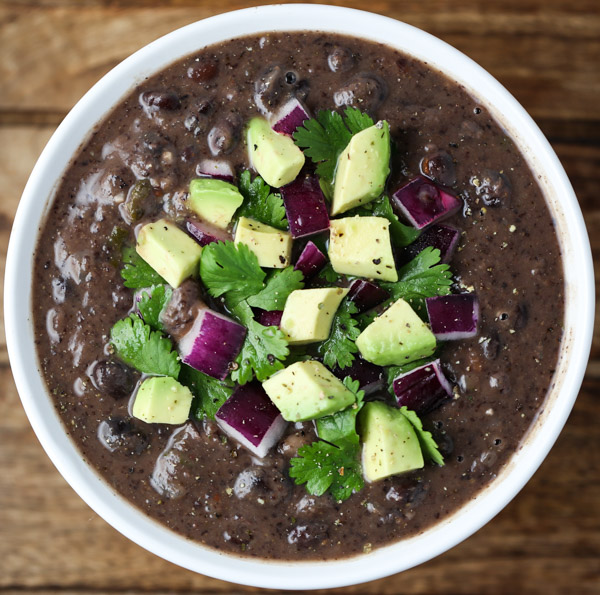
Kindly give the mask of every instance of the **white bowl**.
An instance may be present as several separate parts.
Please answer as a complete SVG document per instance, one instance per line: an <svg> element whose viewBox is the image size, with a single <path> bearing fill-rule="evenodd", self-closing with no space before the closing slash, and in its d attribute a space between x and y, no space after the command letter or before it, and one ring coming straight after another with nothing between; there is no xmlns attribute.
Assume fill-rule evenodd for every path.
<svg viewBox="0 0 600 595"><path fill-rule="evenodd" d="M594 312L594 284L591 251L579 205L567 177L551 147L529 115L499 83L473 61L435 37L406 24L374 14L339 7L297 4L257 7L216 16L184 27L146 46L113 69L82 98L57 129L34 168L19 205L10 240L5 278L5 321L8 349L15 381L25 409L38 438L59 471L91 508L128 538L157 555L190 570L237 583L277 589L308 589L338 587L376 579L408 569L440 554L474 533L508 504L541 464L568 418L583 379L591 343ZM160 526L120 497L86 463L65 432L41 377L35 351L31 306L31 284L36 237L62 175L72 157L92 129L138 82L202 46L244 35L277 30L310 30L316 27L322 31L347 34L387 44L423 60L465 86L504 125L539 178L557 226L564 263L567 302L563 345L551 395L523 444L498 477L469 504L422 534L346 560L326 562L276 562L239 558L202 547Z"/></svg>

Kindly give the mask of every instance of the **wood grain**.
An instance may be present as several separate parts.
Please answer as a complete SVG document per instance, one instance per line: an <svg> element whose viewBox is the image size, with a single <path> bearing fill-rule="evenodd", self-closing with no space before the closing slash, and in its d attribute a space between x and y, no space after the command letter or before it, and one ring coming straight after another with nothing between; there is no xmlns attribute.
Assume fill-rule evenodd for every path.
<svg viewBox="0 0 600 595"><path fill-rule="evenodd" d="M600 434L600 324L596 322L590 363L580 397L557 444L536 475L512 503L476 535L444 555L410 571L375 582L338 590L346 594L505 594L600 594L600 460L596 455ZM600 166L600 8L597 0L428 0L348 1L338 3L381 13L421 27L458 47L493 73L536 118L561 159L578 195L590 236L595 262L600 263L600 204L597 191ZM175 28L210 15L256 4L237 0L103 0L0 0L0 273L2 277L10 228L26 178L49 136L76 100L113 65L146 43ZM3 321L0 317L0 593L30 594L187 593L212 594L262 592L197 575L160 560L129 542L100 519L75 495L51 464L36 439L21 408L8 366Z"/></svg>

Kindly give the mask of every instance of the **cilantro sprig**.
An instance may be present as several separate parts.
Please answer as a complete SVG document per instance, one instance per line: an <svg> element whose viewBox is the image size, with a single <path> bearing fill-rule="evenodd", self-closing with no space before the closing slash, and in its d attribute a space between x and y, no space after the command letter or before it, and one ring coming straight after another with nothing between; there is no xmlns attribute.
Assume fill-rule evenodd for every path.
<svg viewBox="0 0 600 595"><path fill-rule="evenodd" d="M160 316L162 312L171 298L173 291L170 286L164 285L157 285L141 291L141 295L137 304L137 308L143 321L153 329L159 331L163 329L162 323L160 321Z"/></svg>
<svg viewBox="0 0 600 595"><path fill-rule="evenodd" d="M323 358L324 364L330 368L337 366L342 369L351 365L354 358L354 354L358 352L355 342L361 332L357 320L352 317L359 311L353 301L345 299L336 312L333 319L329 336L326 340L319 344L318 348L318 352Z"/></svg>
<svg viewBox="0 0 600 595"><path fill-rule="evenodd" d="M429 431L424 430L422 422L416 413L405 406L400 408L401 413L407 418L412 425L416 433L425 459L431 461L440 466L444 466L444 460L442 455L439 451L438 446L432 435Z"/></svg>
<svg viewBox="0 0 600 595"><path fill-rule="evenodd" d="M302 272L291 267L274 271L269 277L266 282L266 286L258 293L248 298L247 301L250 306L269 311L274 310L282 310L289 295L293 291L304 288L304 276Z"/></svg>
<svg viewBox="0 0 600 595"><path fill-rule="evenodd" d="M380 285L391 294L390 303L401 298L409 302L416 311L423 315L424 310L425 298L430 297L449 294L452 281L452 274L447 264L440 264L440 251L431 247L427 247L408 263L398 270L398 281L393 283L389 282L384 282Z"/></svg>
<svg viewBox="0 0 600 595"><path fill-rule="evenodd" d="M279 193L272 193L270 188L259 175L252 180L250 171L246 170L240 175L238 188L244 199L244 201L238 210L236 216L245 216L279 229L284 230L288 229L288 224L285 210L282 198Z"/></svg>
<svg viewBox="0 0 600 595"><path fill-rule="evenodd" d="M171 376L177 380L180 370L180 363L178 354L173 349L172 342L159 332L155 331L136 314L132 314L126 318L117 322L111 329L111 342L116 354L122 361L143 373L155 375Z"/></svg>
<svg viewBox="0 0 600 595"><path fill-rule="evenodd" d="M346 147L353 135L375 124L370 116L355 108L347 107L343 116L334 111L323 110L319 111L316 117L305 121L302 126L297 129L293 135L294 141L317 166L316 171L317 175L331 184L333 180L338 157Z"/></svg>
<svg viewBox="0 0 600 595"><path fill-rule="evenodd" d="M166 282L136 251L134 247L127 246L123 249L122 256L123 266L121 273L125 287L136 289L145 288L154 285L166 284Z"/></svg>
<svg viewBox="0 0 600 595"><path fill-rule="evenodd" d="M364 486L360 461L360 439L356 429L356 417L363 405L364 391L359 391L359 382L346 377L344 381L345 386L355 394L356 400L354 404L344 410L317 420L317 427L320 440L302 447L298 450L298 457L291 458L289 474L298 485L305 484L308 492L319 497L329 490L336 502L346 500L355 492L360 491Z"/></svg>
<svg viewBox="0 0 600 595"><path fill-rule="evenodd" d="M209 376L191 367L184 364L182 366L179 381L190 389L194 397L191 410L193 415L198 419L202 419L205 415L213 420L218 410L231 395L233 391L233 387L229 384Z"/></svg>
<svg viewBox="0 0 600 595"><path fill-rule="evenodd" d="M280 303L283 295L288 294L298 285L299 277L291 272L273 275L265 285L266 273L260 268L256 255L244 244L236 245L232 242L211 243L204 248L200 268L200 277L211 296L223 298L227 308L239 322L246 326L248 331L241 351L236 360L237 367L232 373L232 379L240 384L246 384L255 374L259 381L264 381L275 372L284 367L283 361L288 357L289 351L285 337L282 331L276 327L266 327L255 321L248 299L261 294L261 299L251 301L265 305L275 305Z"/></svg>

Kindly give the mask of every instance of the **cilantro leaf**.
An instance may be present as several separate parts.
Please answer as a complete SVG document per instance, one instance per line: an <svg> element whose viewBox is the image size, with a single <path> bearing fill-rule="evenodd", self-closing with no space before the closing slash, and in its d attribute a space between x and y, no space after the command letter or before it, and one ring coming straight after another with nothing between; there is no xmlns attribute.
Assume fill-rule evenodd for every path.
<svg viewBox="0 0 600 595"><path fill-rule="evenodd" d="M356 418L358 413L362 407L365 394L363 390L359 390L359 380L353 380L348 376L343 379L344 384L356 397L356 402L343 410L323 417L316 420L317 431L319 438L336 445L342 440L349 438L359 440L356 430Z"/></svg>
<svg viewBox="0 0 600 595"><path fill-rule="evenodd" d="M421 232L412 226L401 223L394 212L388 197L383 196L373 203L373 208L371 212L372 216L384 217L390 221L390 235L393 243L400 247L408 246L418 238Z"/></svg>
<svg viewBox="0 0 600 595"><path fill-rule="evenodd" d="M412 260L398 270L399 281L394 283L385 282L380 285L391 293L391 301L395 301L401 298L409 302L416 311L423 313L425 298L440 295L449 295L451 283L451 272L448 264L440 264L440 250L427 247Z"/></svg>
<svg viewBox="0 0 600 595"><path fill-rule="evenodd" d="M336 501L343 501L350 497L352 493L360 491L364 486L361 466L358 456L360 445L358 441L347 440L339 448L326 442L319 441L301 447L298 451L299 456L291 459L289 473L298 485L306 483L307 490L311 495L322 496L328 489Z"/></svg>
<svg viewBox="0 0 600 595"><path fill-rule="evenodd" d="M354 343L360 333L357 321L351 316L359 311L353 302L346 299L340 306L334 316L329 337L318 346L318 353L323 357L323 361L326 366L330 368L337 366L342 369L350 366L358 349Z"/></svg>
<svg viewBox="0 0 600 595"><path fill-rule="evenodd" d="M266 287L258 293L248 298L247 301L250 306L269 311L274 310L282 310L289 295L292 291L304 288L304 276L301 271L296 270L291 266L284 269L278 270L271 274L266 283Z"/></svg>
<svg viewBox="0 0 600 595"><path fill-rule="evenodd" d="M416 432L424 457L429 460L440 466L444 466L444 460L442 454L439 452L438 447L430 432L423 429L422 421L420 419L414 411L408 410L406 406L400 408L401 413L409 420Z"/></svg>
<svg viewBox="0 0 600 595"><path fill-rule="evenodd" d="M330 262L328 262L320 272L318 276L324 279L329 283L334 284L338 282L341 278L341 275L334 270Z"/></svg>
<svg viewBox="0 0 600 595"><path fill-rule="evenodd" d="M236 244L230 241L210 243L203 248L202 257L200 265L200 276L210 295L216 298L227 293L227 301L231 307L251 296L260 292L264 286L265 273L259 265L256 255L244 244Z"/></svg>
<svg viewBox="0 0 600 595"><path fill-rule="evenodd" d="M122 260L124 265L121 271L121 275L124 280L125 287L136 289L148 287L154 285L166 284L166 282L136 251L133 246L128 246L123 249Z"/></svg>
<svg viewBox="0 0 600 595"><path fill-rule="evenodd" d="M198 419L202 419L204 415L214 420L216 412L231 395L233 391L233 387L217 379L211 377L189 366L183 364L181 370L179 381L190 389L194 396L194 400L192 406L193 415Z"/></svg>
<svg viewBox="0 0 600 595"><path fill-rule="evenodd" d="M152 331L151 327L143 322L140 317L132 313L130 316L117 322L111 329L111 343L118 357L127 364L146 374L169 376L177 379L180 371L179 355L173 349L172 342L157 331Z"/></svg>
<svg viewBox="0 0 600 595"><path fill-rule="evenodd" d="M283 362L289 355L288 343L282 331L275 326L265 327L253 319L253 314L249 305L244 301L237 304L232 310L235 317L247 327L247 334L241 351L236 360L238 368L232 372L232 379L240 384L245 384L250 381L255 373L258 380L262 382L284 366Z"/></svg>
<svg viewBox="0 0 600 595"><path fill-rule="evenodd" d="M162 325L160 321L160 315L172 296L172 290L170 286L163 285L151 286L146 290L142 290L140 299L137 304L137 308L144 322L155 330L162 330Z"/></svg>
<svg viewBox="0 0 600 595"><path fill-rule="evenodd" d="M338 113L334 111L323 110L319 111L316 117L305 121L302 126L297 129L293 135L294 141L316 165L316 174L330 183L333 181L335 169L339 155L346 148L353 134L373 125L373 120L366 114L362 114L358 109L349 107L344 110L344 118Z"/></svg>
<svg viewBox="0 0 600 595"><path fill-rule="evenodd" d="M288 225L285 209L281 195L278 193L271 193L271 189L260 176L257 176L251 181L251 172L245 169L240 176L238 188L244 198L244 202L235 215L248 217L281 230L288 230Z"/></svg>

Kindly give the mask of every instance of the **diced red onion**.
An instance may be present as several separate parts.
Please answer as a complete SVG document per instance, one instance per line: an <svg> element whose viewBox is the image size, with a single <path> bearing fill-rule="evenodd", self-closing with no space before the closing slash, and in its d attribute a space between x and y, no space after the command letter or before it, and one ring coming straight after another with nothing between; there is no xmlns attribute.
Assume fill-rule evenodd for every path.
<svg viewBox="0 0 600 595"><path fill-rule="evenodd" d="M198 221L194 219L186 219L186 228L189 234L202 246L215 242L222 241L222 242L229 241L232 239L230 234L206 223Z"/></svg>
<svg viewBox="0 0 600 595"><path fill-rule="evenodd" d="M479 316L479 303L475 294L459 294L426 298L426 306L432 331L438 340L454 340L470 338L476 335Z"/></svg>
<svg viewBox="0 0 600 595"><path fill-rule="evenodd" d="M296 98L292 96L280 109L275 115L272 127L276 132L285 134L290 136L302 125L304 121L310 119L308 111L302 103Z"/></svg>
<svg viewBox="0 0 600 595"><path fill-rule="evenodd" d="M198 164L196 168L196 174L200 177L208 177L222 180L228 182L233 183L234 179L234 172L229 161L224 161L209 159L205 159Z"/></svg>
<svg viewBox="0 0 600 595"><path fill-rule="evenodd" d="M453 394L452 387L441 369L440 360L438 359L400 375L393 381L393 389L396 396L398 407L406 406L409 410L413 410L418 414L424 414L434 409Z"/></svg>
<svg viewBox="0 0 600 595"><path fill-rule="evenodd" d="M294 239L315 234L329 229L329 217L324 197L318 180L315 176L309 175L304 176L300 175L291 183L280 189L284 203L291 234Z"/></svg>
<svg viewBox="0 0 600 595"><path fill-rule="evenodd" d="M201 308L198 313L191 329L179 340L178 349L182 362L214 378L223 379L227 376L230 364L234 361L240 351L246 335L246 328L229 318L219 313L206 308Z"/></svg>
<svg viewBox="0 0 600 595"><path fill-rule="evenodd" d="M264 326L275 326L279 327L280 325L283 312L282 310L266 311L262 310L258 317L258 322Z"/></svg>
<svg viewBox="0 0 600 595"><path fill-rule="evenodd" d="M366 311L378 305L389 298L390 294L385 290L374 283L360 279L356 279L350 286L347 299L354 302L358 309L358 313Z"/></svg>
<svg viewBox="0 0 600 595"><path fill-rule="evenodd" d="M343 369L336 368L333 373L342 380L347 376L354 380L358 380L360 389L365 391L366 396L383 388L385 383L384 378L384 372L383 368L357 357L350 366Z"/></svg>
<svg viewBox="0 0 600 595"><path fill-rule="evenodd" d="M287 424L260 384L255 381L242 386L238 386L234 392L220 408L216 413L215 418L218 424L225 432L258 457L263 458L282 436Z"/></svg>
<svg viewBox="0 0 600 595"><path fill-rule="evenodd" d="M441 263L449 263L458 244L460 236L460 231L453 227L446 225L433 225L427 229L411 244L402 250L401 259L402 262L408 262L418 255L421 251L428 247L432 247L440 250L441 259Z"/></svg>
<svg viewBox="0 0 600 595"><path fill-rule="evenodd" d="M319 273L325 265L327 261L326 257L312 241L308 241L297 261L294 267L295 270L299 270L304 274L305 279L309 279Z"/></svg>
<svg viewBox="0 0 600 595"><path fill-rule="evenodd" d="M460 200L435 184L430 180L422 176L418 176L398 189L392 196L392 202L396 210L401 212L415 228L422 229L436 222L457 212L462 204Z"/></svg>

